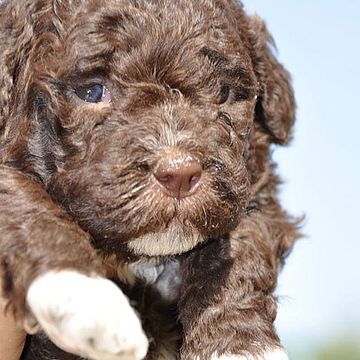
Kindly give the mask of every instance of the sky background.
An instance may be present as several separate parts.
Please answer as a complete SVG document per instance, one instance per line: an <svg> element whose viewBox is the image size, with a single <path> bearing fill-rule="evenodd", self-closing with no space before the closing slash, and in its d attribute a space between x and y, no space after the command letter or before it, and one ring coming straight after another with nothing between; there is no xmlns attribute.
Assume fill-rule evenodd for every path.
<svg viewBox="0 0 360 360"><path fill-rule="evenodd" d="M360 0L344 0L340 3L333 0L243 0L246 9L249 14L257 13L266 23L276 42L278 49L278 57L292 75L298 108L294 141L288 148L275 148L274 157L279 162L279 172L286 183L282 186L281 197L284 207L295 215L307 215L302 229L306 237L298 241L281 275L277 292L280 298L277 326L281 339L290 351L303 350L319 342L327 344L339 337L357 336L360 344L360 190L360 119L359 115L360 91L359 86L360 76Z"/></svg>

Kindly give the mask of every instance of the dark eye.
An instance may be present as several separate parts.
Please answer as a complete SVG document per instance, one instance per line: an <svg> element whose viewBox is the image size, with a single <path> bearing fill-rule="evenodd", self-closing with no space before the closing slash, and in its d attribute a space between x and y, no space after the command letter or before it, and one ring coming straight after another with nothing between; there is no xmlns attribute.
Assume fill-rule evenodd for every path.
<svg viewBox="0 0 360 360"><path fill-rule="evenodd" d="M219 104L222 104L226 102L229 97L230 91L230 87L226 85L224 86L222 86L219 93Z"/></svg>
<svg viewBox="0 0 360 360"><path fill-rule="evenodd" d="M110 92L104 85L96 84L91 86L82 88L75 89L75 92L78 97L84 101L94 103L105 102L109 103L111 101Z"/></svg>

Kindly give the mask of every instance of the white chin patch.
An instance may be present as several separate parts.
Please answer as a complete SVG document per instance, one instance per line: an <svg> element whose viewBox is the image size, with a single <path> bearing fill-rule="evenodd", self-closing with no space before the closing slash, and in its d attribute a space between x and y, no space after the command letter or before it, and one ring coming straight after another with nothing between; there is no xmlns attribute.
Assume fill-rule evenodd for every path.
<svg viewBox="0 0 360 360"><path fill-rule="evenodd" d="M265 352L262 356L254 356L249 354L248 356L230 355L225 355L219 356L213 355L210 360L288 360L288 356L285 350L277 348L278 349L269 350Z"/></svg>
<svg viewBox="0 0 360 360"><path fill-rule="evenodd" d="M27 302L33 314L44 331L54 343L65 351L96 360L139 360L145 357L148 347L148 341L142 329L140 321L125 296L118 287L109 280L97 277L89 277L74 271L49 272L35 279L30 286L27 295Z"/></svg>
<svg viewBox="0 0 360 360"><path fill-rule="evenodd" d="M185 229L179 226L178 224L170 223L164 232L148 233L130 241L127 244L128 248L136 255L158 256L174 255L183 253L189 251L202 242L206 240L196 229Z"/></svg>

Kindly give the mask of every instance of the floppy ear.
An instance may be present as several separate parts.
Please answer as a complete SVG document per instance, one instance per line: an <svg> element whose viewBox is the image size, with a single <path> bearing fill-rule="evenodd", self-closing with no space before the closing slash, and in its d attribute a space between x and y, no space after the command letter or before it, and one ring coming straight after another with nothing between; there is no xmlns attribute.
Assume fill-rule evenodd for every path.
<svg viewBox="0 0 360 360"><path fill-rule="evenodd" d="M25 97L32 93L32 80L31 75L34 69L34 63L38 62L41 63L42 55L42 44L46 45L53 40L49 34L57 34L62 27L62 20L60 17L64 13L69 2L74 0L56 0L53 2L41 0L4 0L0 5L0 137L3 133L11 116L22 111L21 106L25 106ZM53 13L58 16L46 16L46 13Z"/></svg>
<svg viewBox="0 0 360 360"><path fill-rule="evenodd" d="M0 6L0 135L6 125L6 121L12 110L14 100L16 81L20 71L26 60L27 55L31 46L31 41L33 34L32 26L26 20L25 10L28 4L24 1L4 1Z"/></svg>
<svg viewBox="0 0 360 360"><path fill-rule="evenodd" d="M4 64L4 60L0 49L0 134L1 134L5 125L5 120L8 116L9 112L10 95L12 91L12 80ZM0 40L1 42L1 37Z"/></svg>
<svg viewBox="0 0 360 360"><path fill-rule="evenodd" d="M271 36L268 32L264 24L258 16L254 16L250 18L250 36L252 44L253 54L253 63L259 86L259 92L258 101L256 107L256 120L265 130L270 135L273 142L284 145L290 141L291 137L291 132L295 119L295 103L293 90L290 81L290 75L276 59L271 50L271 46L275 49L275 45Z"/></svg>

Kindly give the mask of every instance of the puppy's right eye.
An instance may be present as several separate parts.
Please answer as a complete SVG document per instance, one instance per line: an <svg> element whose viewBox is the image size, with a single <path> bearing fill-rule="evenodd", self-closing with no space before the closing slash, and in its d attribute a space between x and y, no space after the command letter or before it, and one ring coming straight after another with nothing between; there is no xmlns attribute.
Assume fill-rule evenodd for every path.
<svg viewBox="0 0 360 360"><path fill-rule="evenodd" d="M75 89L75 94L81 99L86 102L94 103L105 102L109 103L111 101L110 92L104 85L96 84L91 86Z"/></svg>

